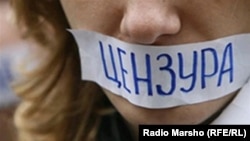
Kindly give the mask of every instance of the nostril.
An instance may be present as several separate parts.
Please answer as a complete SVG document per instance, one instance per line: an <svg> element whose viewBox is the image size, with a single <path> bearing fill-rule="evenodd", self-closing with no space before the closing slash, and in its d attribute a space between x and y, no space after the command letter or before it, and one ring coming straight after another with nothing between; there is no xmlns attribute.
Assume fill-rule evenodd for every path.
<svg viewBox="0 0 250 141"><path fill-rule="evenodd" d="M153 9L144 12L139 10L141 9L140 8L135 10L131 10L126 13L122 19L120 26L120 31L122 35L122 36L126 36L125 38L129 40L130 42L142 44L152 44L160 37L168 37L172 35L176 34L180 31L181 27L181 22L179 17L177 13L173 11L165 12L162 10L157 10Z"/></svg>

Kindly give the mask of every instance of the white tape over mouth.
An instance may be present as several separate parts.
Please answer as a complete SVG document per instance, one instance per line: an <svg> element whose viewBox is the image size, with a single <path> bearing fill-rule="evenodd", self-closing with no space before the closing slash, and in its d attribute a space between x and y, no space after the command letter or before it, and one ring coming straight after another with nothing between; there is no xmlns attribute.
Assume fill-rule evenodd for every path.
<svg viewBox="0 0 250 141"><path fill-rule="evenodd" d="M115 94L123 97L135 105L147 108L165 108L202 102L219 98L229 94L239 89L245 85L250 75L250 34L240 34L209 41L197 43L168 46L150 46L138 45L124 42L114 38L94 32L82 30L69 30L73 35L78 45L81 60L82 80L93 81L97 83L102 87L109 90Z"/></svg>

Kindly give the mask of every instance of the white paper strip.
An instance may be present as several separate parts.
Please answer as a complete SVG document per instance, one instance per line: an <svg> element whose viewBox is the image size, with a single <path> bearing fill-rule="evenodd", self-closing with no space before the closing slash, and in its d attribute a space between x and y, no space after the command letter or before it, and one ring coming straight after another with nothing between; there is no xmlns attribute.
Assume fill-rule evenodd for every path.
<svg viewBox="0 0 250 141"><path fill-rule="evenodd" d="M228 94L242 87L248 81L250 74L250 34L242 34L218 39L211 41L197 43L169 46L146 46L127 43L111 37L90 31L78 30L69 30L73 35L79 47L81 59L82 79L96 82L101 86L111 91L115 94L122 96L133 104L147 108L164 108L197 103L219 98Z"/></svg>

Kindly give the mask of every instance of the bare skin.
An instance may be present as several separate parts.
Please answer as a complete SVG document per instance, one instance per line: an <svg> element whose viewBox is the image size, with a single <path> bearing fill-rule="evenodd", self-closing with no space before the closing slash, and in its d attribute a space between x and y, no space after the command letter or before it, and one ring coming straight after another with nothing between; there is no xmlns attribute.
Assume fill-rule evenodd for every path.
<svg viewBox="0 0 250 141"><path fill-rule="evenodd" d="M77 0L75 1L61 0L61 2L71 27L75 29L84 29L96 31L104 34L109 35L127 42L146 45L171 45L204 41L241 33L250 33L250 2L247 0L212 0L208 1L192 0L118 0L107 0L103 1L93 0ZM195 104L163 109L148 109L136 106L130 103L124 99L105 90L106 95L117 109L123 116L130 126L132 131L136 133L138 124L200 124L221 109L238 93L236 91L224 97L214 100Z"/></svg>

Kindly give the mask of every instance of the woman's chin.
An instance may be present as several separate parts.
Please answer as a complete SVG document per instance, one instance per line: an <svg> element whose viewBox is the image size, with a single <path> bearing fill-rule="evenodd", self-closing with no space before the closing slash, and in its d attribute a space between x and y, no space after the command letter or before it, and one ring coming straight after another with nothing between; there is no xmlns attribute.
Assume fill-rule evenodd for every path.
<svg viewBox="0 0 250 141"><path fill-rule="evenodd" d="M221 98L204 102L195 104L178 106L178 107L169 108L157 109L152 109L140 107L130 103L130 102L123 98L119 96L114 94L107 90L104 90L105 93L110 100L113 105L115 106L118 111L126 120L129 124L136 125L136 126L140 124L175 124L175 125L180 124L198 124L202 123L211 117L216 114L218 115L223 109L231 100L234 96L235 96L236 92L228 95Z"/></svg>

